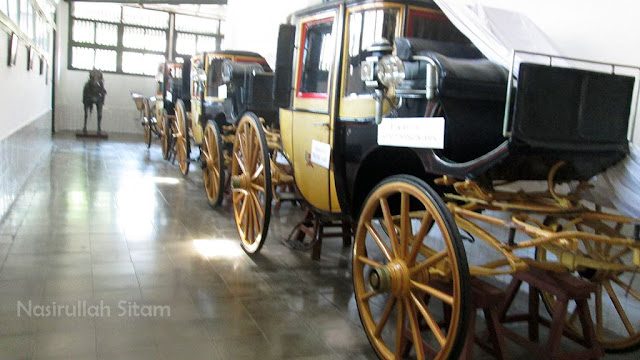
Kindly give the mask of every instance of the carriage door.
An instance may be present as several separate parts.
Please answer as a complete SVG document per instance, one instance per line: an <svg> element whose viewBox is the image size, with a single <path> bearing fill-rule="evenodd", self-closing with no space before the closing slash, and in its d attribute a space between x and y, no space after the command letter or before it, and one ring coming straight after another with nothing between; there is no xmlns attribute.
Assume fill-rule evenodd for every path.
<svg viewBox="0 0 640 360"><path fill-rule="evenodd" d="M338 205L330 201L330 185L331 127L332 121L330 96L334 81L332 81L335 64L337 26L335 24L335 11L305 18L300 21L299 26L297 69L294 91L292 122L294 168L296 183L305 199L313 206L320 210L331 211Z"/></svg>

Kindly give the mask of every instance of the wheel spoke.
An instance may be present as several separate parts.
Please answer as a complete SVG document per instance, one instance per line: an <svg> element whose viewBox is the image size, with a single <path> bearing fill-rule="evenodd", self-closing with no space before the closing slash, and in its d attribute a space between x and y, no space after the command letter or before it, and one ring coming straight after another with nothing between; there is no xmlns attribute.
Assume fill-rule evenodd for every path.
<svg viewBox="0 0 640 360"><path fill-rule="evenodd" d="M252 180L253 180L257 179L260 174L263 170L265 165L261 164L257 167L256 171L252 174L251 179Z"/></svg>
<svg viewBox="0 0 640 360"><path fill-rule="evenodd" d="M412 275L419 272L428 267L430 267L441 261L446 258L448 254L446 250L434 254L430 257L425 260L412 268L410 268L410 274Z"/></svg>
<svg viewBox="0 0 640 360"><path fill-rule="evenodd" d="M264 216L264 212L262 208L262 205L254 192L249 192L250 196L254 202L256 208L259 212L260 217L263 218Z"/></svg>
<svg viewBox="0 0 640 360"><path fill-rule="evenodd" d="M410 209L410 201L409 194L403 192L401 194L400 235L400 250L402 258L406 259L408 253L409 243L409 236L411 233L411 227L409 215Z"/></svg>
<svg viewBox="0 0 640 360"><path fill-rule="evenodd" d="M265 188L257 184L253 183L252 182L251 186L253 189L264 194L265 192Z"/></svg>
<svg viewBox="0 0 640 360"><path fill-rule="evenodd" d="M357 260L365 264L369 265L373 267L382 267L383 265L362 255L358 255L357 258Z"/></svg>
<svg viewBox="0 0 640 360"><path fill-rule="evenodd" d="M625 327L625 328L630 336L635 336L635 331L633 327L616 294L609 281L604 281L603 285L611 300Z"/></svg>
<svg viewBox="0 0 640 360"><path fill-rule="evenodd" d="M608 258L608 261L611 262L617 261L619 259L623 256L631 252L633 250L627 246L616 253L612 256Z"/></svg>
<svg viewBox="0 0 640 360"><path fill-rule="evenodd" d="M401 300L397 305L396 332L395 355L398 360L402 357L403 346L404 340L403 342L404 332L404 308L403 303Z"/></svg>
<svg viewBox="0 0 640 360"><path fill-rule="evenodd" d="M365 224L365 226L368 232L372 237L382 252L386 259L390 262L392 258L391 254L388 248L384 243L377 232L372 226L370 222L369 222Z"/></svg>
<svg viewBox="0 0 640 360"><path fill-rule="evenodd" d="M412 335L413 335L413 342L416 353L417 359L425 359L424 349L422 345L422 341L421 334L417 319L417 315L415 309L412 305L407 297L403 298L404 307L406 310L408 317Z"/></svg>
<svg viewBox="0 0 640 360"><path fill-rule="evenodd" d="M621 280L617 277L615 277L611 279L611 280L622 288L625 292L625 297L627 293L628 294L635 298L638 301L640 301L640 294L637 290L631 289L631 284L627 284Z"/></svg>
<svg viewBox="0 0 640 360"><path fill-rule="evenodd" d="M413 302L415 306L419 311L438 342L442 347L446 341L446 337L437 322L429 311L425 303L420 299L411 291L410 295Z"/></svg>
<svg viewBox="0 0 640 360"><path fill-rule="evenodd" d="M256 232L253 236L257 236L262 233L262 219L265 217L258 215L258 210L262 211L261 207L258 202L253 208L254 212L254 219L256 227L255 228Z"/></svg>
<svg viewBox="0 0 640 360"><path fill-rule="evenodd" d="M414 264L418 254L419 250L422 245L422 240L427 234L431 227L433 223L433 218L429 212L425 212L420 227L414 238L412 249L407 261L408 266L412 266Z"/></svg>
<svg viewBox="0 0 640 360"><path fill-rule="evenodd" d="M445 303L453 306L453 296L447 294L439 290L427 285L418 282L414 280L411 280L411 286L420 290L430 295L439 299Z"/></svg>
<svg viewBox="0 0 640 360"><path fill-rule="evenodd" d="M242 173L242 174L247 173L245 166L243 162L239 157L238 153L236 152L234 152L234 156L236 159L238 166L239 166Z"/></svg>
<svg viewBox="0 0 640 360"><path fill-rule="evenodd" d="M387 200L388 199L382 198L380 200L380 204L383 214L384 220L384 224L386 228L390 241L393 253L394 258L401 256L398 247L398 239L393 222L393 220Z"/></svg>
<svg viewBox="0 0 640 360"><path fill-rule="evenodd" d="M375 328L374 335L377 337L379 337L390 316L397 299L393 296L392 296L388 299L379 321Z"/></svg>
<svg viewBox="0 0 640 360"><path fill-rule="evenodd" d="M368 292L363 295L362 296L362 300L367 301L372 297L380 293L378 293L374 291L369 291L371 292Z"/></svg>
<svg viewBox="0 0 640 360"><path fill-rule="evenodd" d="M596 327L595 332L596 330L596 337L601 340L603 337L604 328L603 315L602 291L602 284L597 284L595 296L595 307Z"/></svg>
<svg viewBox="0 0 640 360"><path fill-rule="evenodd" d="M246 202L247 200L248 206L249 222L250 236L247 237L247 243L248 241L251 245L252 244L254 239L255 239L255 222L254 217L255 215L254 206L251 200L249 199L245 199Z"/></svg>

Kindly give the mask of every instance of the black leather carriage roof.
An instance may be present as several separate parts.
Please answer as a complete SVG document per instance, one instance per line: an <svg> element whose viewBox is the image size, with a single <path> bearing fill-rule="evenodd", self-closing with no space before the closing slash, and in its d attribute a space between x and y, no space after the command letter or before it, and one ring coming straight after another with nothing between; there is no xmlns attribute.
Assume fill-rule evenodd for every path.
<svg viewBox="0 0 640 360"><path fill-rule="evenodd" d="M241 56L254 57L263 59L265 58L261 55L255 52L246 51L230 50L221 50L217 51L208 52L209 54L224 55L237 56Z"/></svg>
<svg viewBox="0 0 640 360"><path fill-rule="evenodd" d="M343 4L348 5L371 3L400 3L410 5L415 5L437 7L432 0L372 0L335 0L333 1L325 2L302 9L291 14L289 17L298 17L318 12L318 11L335 8L337 6Z"/></svg>

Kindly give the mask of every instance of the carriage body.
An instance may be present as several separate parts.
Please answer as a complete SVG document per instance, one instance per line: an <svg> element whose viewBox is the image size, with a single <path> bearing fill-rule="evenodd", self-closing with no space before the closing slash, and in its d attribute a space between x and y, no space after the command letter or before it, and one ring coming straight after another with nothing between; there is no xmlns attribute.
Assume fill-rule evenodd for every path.
<svg viewBox="0 0 640 360"><path fill-rule="evenodd" d="M282 33L277 65L275 98L280 97L280 121L284 153L292 161L297 184L306 200L319 211L348 214L356 220L365 197L376 183L393 174L410 174L429 181L441 176L482 181L546 180L552 166L561 160L567 163L556 175L558 180L586 180L616 163L628 154L628 130L635 84L633 77L590 71L539 65L540 59L520 65L511 72L485 58L465 36L458 31L432 1L365 2L341 1L322 5L293 14L288 35ZM364 62L376 63L368 48L381 39L387 39L407 69L407 78L395 88L390 100L401 104L392 109L388 101L382 100L381 113L387 123L393 122L393 118L444 118L443 144L440 149L379 144L379 127L376 121L376 88L367 86L360 73ZM430 100L426 97L426 63L435 65L438 81ZM323 166L313 162L313 158L331 159ZM318 186L318 179L327 185ZM515 80L521 71L521 81Z"/></svg>
<svg viewBox="0 0 640 360"><path fill-rule="evenodd" d="M189 93L190 81L190 57L184 57L181 62L166 62L159 65L158 73L156 76L156 106L155 113L157 119L161 119L165 109L168 115L175 116L175 102L179 99L189 102L190 97Z"/></svg>
<svg viewBox="0 0 640 360"><path fill-rule="evenodd" d="M307 203L326 216L350 216L357 224L353 252L353 280L359 313L369 340L381 358L400 358L405 352L398 343L403 331L413 338L415 358L456 358L461 349L470 315L470 276L493 276L526 270L530 266L573 272L605 288L620 317L603 318L601 305L595 309L597 326L611 332L598 335L605 348L622 351L640 346L640 318L627 319L616 299L630 293L640 303L640 289L631 283L640 264L640 242L621 229L634 226L637 239L640 221L589 209L580 202L579 192L560 195L555 190L555 182L584 181L617 163L628 154L629 119L634 117L638 87L635 77L619 74L613 66L608 72L589 71L526 60L507 69L486 59L464 35L457 30L433 1L345 1L328 2L293 14L280 29L273 98L279 109L281 150L291 163L296 184ZM458 228L488 244L503 259L470 266ZM503 191L500 184L516 180L548 180L548 191L532 193ZM439 300L453 309L444 327L429 315L431 305L423 299ZM503 227L511 236L500 240L483 228L484 224ZM527 249L536 251L537 262L523 259L516 253ZM416 318L423 317L433 335L425 335ZM503 211L508 220L486 215L486 211ZM516 232L531 240L517 242Z"/></svg>
<svg viewBox="0 0 640 360"><path fill-rule="evenodd" d="M252 111L264 118L269 124L275 120L277 112L271 100L273 72L263 57L257 53L244 51L225 50L196 55L192 64L192 72L195 76L191 79L191 106L193 110L191 114L191 119L194 124L199 124L203 129L209 119L215 121L219 127L236 124L240 116L247 111ZM200 143L201 134L198 130L193 133L198 133L196 141ZM263 98L266 93L267 99Z"/></svg>

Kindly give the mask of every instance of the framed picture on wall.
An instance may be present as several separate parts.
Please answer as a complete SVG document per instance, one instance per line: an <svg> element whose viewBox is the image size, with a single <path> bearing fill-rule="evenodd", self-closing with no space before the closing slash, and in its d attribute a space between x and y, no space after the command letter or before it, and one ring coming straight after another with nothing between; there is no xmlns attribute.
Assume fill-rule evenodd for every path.
<svg viewBox="0 0 640 360"><path fill-rule="evenodd" d="M42 75L44 72L44 57L41 55L39 58L39 75Z"/></svg>
<svg viewBox="0 0 640 360"><path fill-rule="evenodd" d="M32 68L33 70L34 61L36 56L36 52L33 46L28 46L27 49L27 55L28 53L27 60L27 69L29 72Z"/></svg>
<svg viewBox="0 0 640 360"><path fill-rule="evenodd" d="M14 66L16 65L18 49L19 40L17 34L12 32L9 43L9 47L8 66Z"/></svg>

